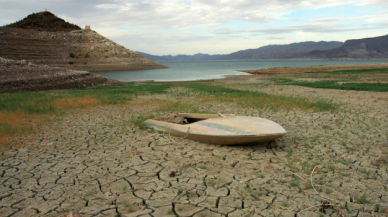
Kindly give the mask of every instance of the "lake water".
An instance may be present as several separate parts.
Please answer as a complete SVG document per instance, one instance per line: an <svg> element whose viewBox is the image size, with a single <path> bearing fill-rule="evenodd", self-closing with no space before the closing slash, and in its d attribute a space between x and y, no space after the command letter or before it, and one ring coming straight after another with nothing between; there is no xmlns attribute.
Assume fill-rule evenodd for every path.
<svg viewBox="0 0 388 217"><path fill-rule="evenodd" d="M258 60L254 61L214 61L192 62L162 62L162 64L171 68L148 70L126 71L100 72L94 72L97 74L113 79L121 81L143 81L147 80L162 81L189 81L207 79L218 79L223 78L228 75L237 75L248 74L240 72L236 71L237 70L259 69L263 68L278 67L304 66L325 65L344 65L357 64L380 63L387 63L388 60Z"/></svg>

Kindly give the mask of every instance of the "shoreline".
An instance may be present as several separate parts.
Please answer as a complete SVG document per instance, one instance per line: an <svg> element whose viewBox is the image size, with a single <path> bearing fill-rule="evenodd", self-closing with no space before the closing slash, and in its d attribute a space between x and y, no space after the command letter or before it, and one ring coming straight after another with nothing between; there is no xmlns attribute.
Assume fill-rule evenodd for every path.
<svg viewBox="0 0 388 217"><path fill-rule="evenodd" d="M133 81L136 83L153 84L178 84L195 83L206 83L215 82L217 80L221 80L227 78L226 76L225 78L215 79L204 79L188 81L156 81L152 80L140 81Z"/></svg>
<svg viewBox="0 0 388 217"><path fill-rule="evenodd" d="M307 66L285 67L277 67L260 69L248 70L238 70L236 71L248 73L254 75L260 75L283 74L299 74L307 72L333 71L342 70L352 70L369 69L388 68L388 63L374 63L372 64L364 64L342 65L329 65L311 66Z"/></svg>
<svg viewBox="0 0 388 217"><path fill-rule="evenodd" d="M29 63L26 61L10 60L2 59L1 63L3 64L3 73L0 73L4 86L0 91L2 92L15 91L32 91L62 89L76 89L88 87L120 85L125 85L126 82L122 82L117 80L107 78L99 75L92 72L71 70L59 67L51 67L43 65L37 65ZM266 75L289 74L299 74L307 72L332 71L341 70L355 70L381 68L388 68L388 63L374 63L370 64L336 65L303 66L289 67L278 67L258 69L248 70L235 70L239 72L249 73L246 75L227 75L221 78L213 79L204 79L184 81L156 81L152 80L132 81L132 82L148 84L175 84L198 83L224 82L234 78L239 80L250 77L247 75ZM79 74L86 76L85 78L81 78ZM37 81L31 83L31 80Z"/></svg>

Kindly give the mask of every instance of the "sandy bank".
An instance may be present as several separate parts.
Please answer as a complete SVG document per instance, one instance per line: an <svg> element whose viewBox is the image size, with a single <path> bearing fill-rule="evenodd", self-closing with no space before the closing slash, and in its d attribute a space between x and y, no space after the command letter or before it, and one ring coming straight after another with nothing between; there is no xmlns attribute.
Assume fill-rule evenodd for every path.
<svg viewBox="0 0 388 217"><path fill-rule="evenodd" d="M280 67L270 68L251 70L238 70L236 71L244 72L257 75L258 74L296 74L308 72L330 71L341 70L352 70L363 69L384 68L388 68L388 63L378 63L374 64L367 64L345 65L337 65L317 66L313 66L291 67Z"/></svg>

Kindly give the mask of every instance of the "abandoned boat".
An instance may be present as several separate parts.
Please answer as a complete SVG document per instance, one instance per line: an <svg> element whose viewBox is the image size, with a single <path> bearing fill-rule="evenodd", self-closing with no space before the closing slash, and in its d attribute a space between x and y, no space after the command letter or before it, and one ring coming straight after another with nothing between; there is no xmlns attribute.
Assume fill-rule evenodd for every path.
<svg viewBox="0 0 388 217"><path fill-rule="evenodd" d="M262 143L274 140L286 134L286 132L284 128L275 122L267 119L255 117L240 116L216 114L204 114L182 113L175 114L171 114L147 120L143 123L149 127L157 130L166 132L172 135L207 143L222 145L229 145L253 143Z"/></svg>

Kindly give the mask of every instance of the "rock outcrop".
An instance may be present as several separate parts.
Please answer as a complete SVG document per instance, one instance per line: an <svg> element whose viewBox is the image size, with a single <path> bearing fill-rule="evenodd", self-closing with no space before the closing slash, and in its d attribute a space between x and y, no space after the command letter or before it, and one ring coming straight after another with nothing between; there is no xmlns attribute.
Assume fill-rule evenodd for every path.
<svg viewBox="0 0 388 217"><path fill-rule="evenodd" d="M29 16L23 20L9 26L21 27L20 28L4 27L0 27L0 57L18 60L27 60L37 64L43 64L58 67L64 67L78 70L95 71L139 70L146 69L166 68L166 67L140 55L104 37L92 30L82 30L77 28L77 26L72 26L59 18L54 18L49 15L43 15L47 12L42 12L40 23L27 25L29 22L25 21ZM71 30L74 28L79 30Z"/></svg>

